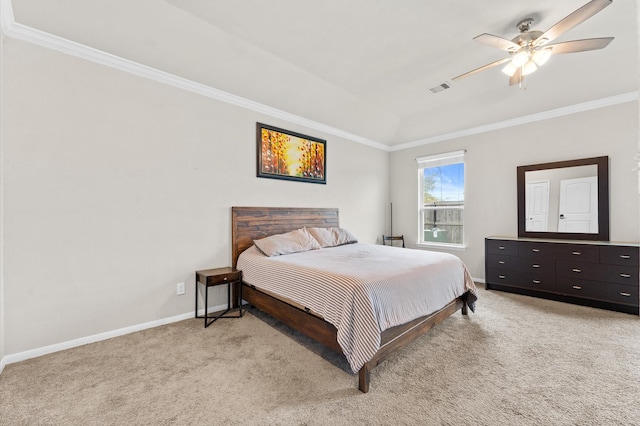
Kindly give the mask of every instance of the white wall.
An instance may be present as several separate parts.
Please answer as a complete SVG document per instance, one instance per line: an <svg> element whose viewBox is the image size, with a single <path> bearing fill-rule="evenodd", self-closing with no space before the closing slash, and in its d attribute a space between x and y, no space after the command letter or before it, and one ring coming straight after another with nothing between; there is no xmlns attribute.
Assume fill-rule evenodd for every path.
<svg viewBox="0 0 640 426"><path fill-rule="evenodd" d="M5 342L4 299L4 276L2 272L4 270L3 263L4 255L3 232L4 228L3 211L4 198L2 189L4 176L1 172L1 168L3 161L3 124L3 93L2 86L3 78L4 50L3 46L4 42L4 34L0 30L0 373L4 368Z"/></svg>
<svg viewBox="0 0 640 426"><path fill-rule="evenodd" d="M365 242L374 242L387 227L389 194L394 207L394 233L403 233L411 247L417 236L417 183L415 157L460 149L467 149L466 233L467 251L455 253L465 260L475 278L484 277L484 236L517 234L515 172L518 165L602 155L611 157L611 239L621 241L639 241L637 178L631 173L638 148L638 104L632 103L396 152L392 154L206 98L3 36L0 52L0 157L2 164L0 221L2 228L0 291L0 364L6 356L179 315L193 310L193 272L198 269L230 264L230 206L236 205L321 206L341 208L341 223ZM324 186L255 178L255 121L264 122L328 140L328 183ZM176 282L187 282L187 295L175 296ZM222 304L225 298L220 288L211 304Z"/></svg>
<svg viewBox="0 0 640 426"><path fill-rule="evenodd" d="M640 214L637 177L632 171L638 147L638 101L622 104L462 138L394 152L390 156L391 179L390 188L394 211L394 234L404 234L410 246L415 246L418 234L418 186L416 157L465 149L465 236L466 250L453 252L464 260L474 278L484 278L484 238L493 235L517 237L517 205L516 166L599 156L609 156L610 176L610 240L622 242L638 242L640 238L638 218Z"/></svg>
<svg viewBox="0 0 640 426"><path fill-rule="evenodd" d="M384 209L388 201L388 153L275 119L21 41L6 38L4 45L2 166L4 241L2 278L4 283L4 356L183 314L193 310L194 270L230 264L230 208L234 205L339 207L342 224L365 242L375 242L385 226ZM256 178L256 121L327 139L327 185L320 185ZM210 305L219 305L225 302L224 288L217 288ZM177 282L187 282L187 295L175 296Z"/></svg>

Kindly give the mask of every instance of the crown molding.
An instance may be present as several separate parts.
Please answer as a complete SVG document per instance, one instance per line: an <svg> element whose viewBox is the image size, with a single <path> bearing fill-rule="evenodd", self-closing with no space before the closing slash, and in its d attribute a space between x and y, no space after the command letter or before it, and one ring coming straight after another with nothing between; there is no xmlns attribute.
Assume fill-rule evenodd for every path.
<svg viewBox="0 0 640 426"><path fill-rule="evenodd" d="M438 142L479 134L487 132L549 119L555 118L623 103L635 101L639 100L638 91L634 91L614 96L555 109L507 120L467 129L400 144L390 147L389 152L398 151Z"/></svg>
<svg viewBox="0 0 640 426"><path fill-rule="evenodd" d="M7 29L12 26L15 22L11 1L9 0L0 0L0 25L3 34L7 34Z"/></svg>
<svg viewBox="0 0 640 426"><path fill-rule="evenodd" d="M507 120L403 143L391 146L309 119L278 109L187 79L110 54L15 22L11 0L0 0L0 18L3 34L8 36L90 61L157 82L259 113L365 145L387 152L393 152L429 144L478 134L595 109L638 100L638 91L632 92Z"/></svg>
<svg viewBox="0 0 640 426"><path fill-rule="evenodd" d="M245 98L184 78L133 61L45 32L15 22L10 0L0 0L0 13L2 21L2 31L6 36L24 41L113 68L131 74L226 103L302 126L386 151L390 148L379 142L312 120Z"/></svg>

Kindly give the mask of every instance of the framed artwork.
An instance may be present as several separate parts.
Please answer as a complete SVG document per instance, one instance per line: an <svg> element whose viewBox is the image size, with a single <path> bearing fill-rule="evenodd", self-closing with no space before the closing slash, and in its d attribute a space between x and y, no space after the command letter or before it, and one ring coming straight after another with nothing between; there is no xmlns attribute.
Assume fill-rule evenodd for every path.
<svg viewBox="0 0 640 426"><path fill-rule="evenodd" d="M320 139L260 123L257 123L257 177L290 180L322 184L326 184L326 140Z"/></svg>

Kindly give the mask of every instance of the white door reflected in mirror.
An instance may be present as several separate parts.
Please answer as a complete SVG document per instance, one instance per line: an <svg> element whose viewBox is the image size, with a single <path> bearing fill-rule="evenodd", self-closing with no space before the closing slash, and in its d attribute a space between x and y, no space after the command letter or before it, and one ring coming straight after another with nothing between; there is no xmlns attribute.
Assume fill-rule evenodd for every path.
<svg viewBox="0 0 640 426"><path fill-rule="evenodd" d="M532 181L526 183L526 223L526 230L529 232L545 232L548 228L549 191L549 183L548 179L543 181Z"/></svg>
<svg viewBox="0 0 640 426"><path fill-rule="evenodd" d="M598 181L596 165L586 165L562 168L531 171L525 172L525 231L530 232L592 233L598 233Z"/></svg>
<svg viewBox="0 0 640 426"><path fill-rule="evenodd" d="M597 184L597 176L588 177L573 179L568 179L560 181L560 191L558 232L598 233Z"/></svg>

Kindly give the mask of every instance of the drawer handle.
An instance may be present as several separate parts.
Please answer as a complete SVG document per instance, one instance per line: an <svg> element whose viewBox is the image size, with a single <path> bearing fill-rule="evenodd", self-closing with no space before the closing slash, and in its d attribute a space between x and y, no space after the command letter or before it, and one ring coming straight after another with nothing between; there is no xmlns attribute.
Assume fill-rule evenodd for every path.
<svg viewBox="0 0 640 426"><path fill-rule="evenodd" d="M623 259L630 259L630 255L620 255L619 257Z"/></svg>
<svg viewBox="0 0 640 426"><path fill-rule="evenodd" d="M503 246L498 246L499 251L500 250L504 250L506 248Z"/></svg>
<svg viewBox="0 0 640 426"><path fill-rule="evenodd" d="M504 275L499 275L498 277L501 279L505 279L507 277Z"/></svg>
<svg viewBox="0 0 640 426"><path fill-rule="evenodd" d="M583 288L580 286L575 285L573 286L572 287L572 288L577 290L581 290Z"/></svg>
<svg viewBox="0 0 640 426"><path fill-rule="evenodd" d="M501 261L498 261L499 264L505 264L505 261L499 260Z"/></svg>
<svg viewBox="0 0 640 426"><path fill-rule="evenodd" d="M626 297L630 297L631 295L630 293L622 292L619 294Z"/></svg>
<svg viewBox="0 0 640 426"><path fill-rule="evenodd" d="M571 253L573 254L571 255L581 255L581 252L575 251Z"/></svg>
<svg viewBox="0 0 640 426"><path fill-rule="evenodd" d="M533 264L532 267L535 268L540 268L540 265L538 264Z"/></svg>
<svg viewBox="0 0 640 426"><path fill-rule="evenodd" d="M533 251L532 252L536 253L540 251L540 250L535 248L531 250Z"/></svg>
<svg viewBox="0 0 640 426"><path fill-rule="evenodd" d="M575 268L573 268L572 271L577 273L581 273L582 272L581 269Z"/></svg>
<svg viewBox="0 0 640 426"><path fill-rule="evenodd" d="M531 281L535 284L540 284L541 282L542 281L538 280L535 279Z"/></svg>
<svg viewBox="0 0 640 426"><path fill-rule="evenodd" d="M223 281L227 281L228 279L229 278L225 276L223 279L225 280Z"/></svg>
<svg viewBox="0 0 640 426"><path fill-rule="evenodd" d="M620 273L620 277L625 278L630 278L630 274L622 273Z"/></svg>

